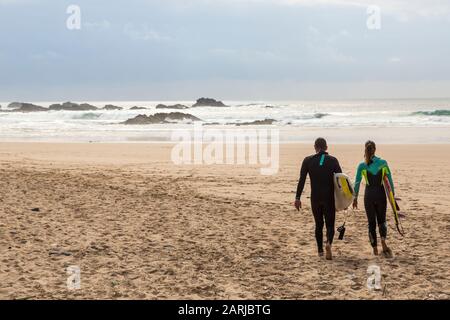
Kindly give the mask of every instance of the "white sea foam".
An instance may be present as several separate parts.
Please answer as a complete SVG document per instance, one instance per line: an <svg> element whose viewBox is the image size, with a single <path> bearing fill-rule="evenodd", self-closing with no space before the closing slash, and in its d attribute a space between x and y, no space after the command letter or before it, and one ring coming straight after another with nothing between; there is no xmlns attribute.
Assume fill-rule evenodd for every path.
<svg viewBox="0 0 450 320"><path fill-rule="evenodd" d="M450 127L450 100L378 100L374 101L351 101L343 102L323 101L291 102L266 102L224 101L229 107L200 107L181 110L159 109L154 108L159 103L170 105L178 103L190 106L192 101L89 102L101 108L108 103L125 108L121 110L69 111L57 111L26 113L0 113L0 141L21 140L96 141L168 141L172 129L189 126L187 122L175 124L135 126L127 126L120 123L141 114L154 114L158 112L180 112L189 113L203 120L205 124L213 123L225 128L235 124L267 119L275 119L275 125L289 134L282 135L282 139L288 141L302 141L306 131L313 132L332 129L385 128L422 128L416 132L417 137L407 137L412 142L419 141L424 129L436 128L436 138L430 137L426 142L449 142L438 133L448 132ZM33 102L47 108L51 103L46 102ZM146 110L130 110L132 106L146 107ZM8 103L0 103L5 111ZM393 137L400 141L401 137Z"/></svg>

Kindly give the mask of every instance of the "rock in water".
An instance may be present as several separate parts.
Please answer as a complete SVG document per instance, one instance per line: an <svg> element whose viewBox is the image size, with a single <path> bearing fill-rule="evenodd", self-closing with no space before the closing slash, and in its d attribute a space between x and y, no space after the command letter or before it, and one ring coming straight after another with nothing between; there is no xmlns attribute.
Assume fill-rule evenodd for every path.
<svg viewBox="0 0 450 320"><path fill-rule="evenodd" d="M150 122L149 118L148 116L144 114L141 114L133 118L131 118L122 123L122 124L131 125L140 125L149 124Z"/></svg>
<svg viewBox="0 0 450 320"><path fill-rule="evenodd" d="M18 102L14 102L10 103L7 107L9 109L17 109L21 107L22 103Z"/></svg>
<svg viewBox="0 0 450 320"><path fill-rule="evenodd" d="M51 105L49 109L52 110L59 111L63 110L68 111L91 111L98 110L98 108L92 105L84 103L83 104L79 104L70 102L66 102L62 104L55 104Z"/></svg>
<svg viewBox="0 0 450 320"><path fill-rule="evenodd" d="M103 110L123 110L123 108L118 106L113 106L115 105L107 104L109 105L104 105L106 106L101 109Z"/></svg>
<svg viewBox="0 0 450 320"><path fill-rule="evenodd" d="M129 109L132 110L145 110L148 108L144 107L141 107L135 106Z"/></svg>
<svg viewBox="0 0 450 320"><path fill-rule="evenodd" d="M314 118L320 119L329 115L325 113L316 113L315 115L314 113Z"/></svg>
<svg viewBox="0 0 450 320"><path fill-rule="evenodd" d="M8 106L9 109L12 109L11 112L21 112L25 113L29 112L33 112L48 111L49 109L36 105L30 103L26 103L14 102L12 104L11 102Z"/></svg>
<svg viewBox="0 0 450 320"><path fill-rule="evenodd" d="M196 103L191 107L202 107L206 106L213 107L227 107L222 101L218 101L214 99L208 98L201 98L196 101Z"/></svg>
<svg viewBox="0 0 450 320"><path fill-rule="evenodd" d="M158 115L160 117L165 117L166 120L170 120L181 121L185 120L198 121L202 121L202 120L190 114L187 114L179 112L174 112L170 113L158 113L154 116Z"/></svg>
<svg viewBox="0 0 450 320"><path fill-rule="evenodd" d="M200 121L202 120L190 114L186 114L178 112L174 112L172 113L156 113L158 114L148 116L143 114L137 116L133 118L129 119L122 123L128 125L137 125L158 124L171 123L175 121L189 120L194 121Z"/></svg>
<svg viewBox="0 0 450 320"><path fill-rule="evenodd" d="M277 121L273 119L267 119L263 120L257 120L252 122L236 123L236 126L241 126L258 125L272 125L272 124Z"/></svg>

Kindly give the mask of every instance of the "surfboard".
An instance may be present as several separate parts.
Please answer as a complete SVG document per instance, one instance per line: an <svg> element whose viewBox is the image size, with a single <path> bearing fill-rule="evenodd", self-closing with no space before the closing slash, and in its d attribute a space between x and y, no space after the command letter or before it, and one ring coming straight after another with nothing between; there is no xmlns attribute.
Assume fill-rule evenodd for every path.
<svg viewBox="0 0 450 320"><path fill-rule="evenodd" d="M387 174L383 174L383 184L388 201L392 209L397 230L401 236L404 236L404 231L400 221L399 214L400 208L394 196L393 190L388 178Z"/></svg>
<svg viewBox="0 0 450 320"><path fill-rule="evenodd" d="M354 190L350 178L346 174L340 173L336 173L334 176L334 185L335 203L336 211L340 211L345 210L351 205L354 199Z"/></svg>

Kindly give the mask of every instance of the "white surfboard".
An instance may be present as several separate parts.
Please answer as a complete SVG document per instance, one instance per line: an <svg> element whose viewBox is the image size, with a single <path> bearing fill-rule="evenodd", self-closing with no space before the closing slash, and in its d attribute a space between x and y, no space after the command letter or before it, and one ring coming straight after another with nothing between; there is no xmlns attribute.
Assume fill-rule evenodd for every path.
<svg viewBox="0 0 450 320"><path fill-rule="evenodd" d="M340 173L335 173L334 176L334 181L335 203L336 211L341 211L347 209L352 203L354 199L354 189L352 183L350 179L346 174Z"/></svg>

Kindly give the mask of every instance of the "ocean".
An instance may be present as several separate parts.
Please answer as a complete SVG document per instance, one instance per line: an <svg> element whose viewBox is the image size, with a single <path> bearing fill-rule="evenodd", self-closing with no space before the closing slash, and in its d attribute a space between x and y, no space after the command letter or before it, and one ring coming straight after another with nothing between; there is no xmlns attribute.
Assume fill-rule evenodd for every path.
<svg viewBox="0 0 450 320"><path fill-rule="evenodd" d="M108 104L122 107L123 110L67 111L56 111L24 113L0 112L0 141L97 142L163 142L170 141L171 133L174 129L189 129L193 125L187 122L151 125L125 125L121 123L140 114L150 115L159 112L181 112L191 114L203 120L204 128L231 129L244 130L250 126L236 126L236 124L268 119L276 120L271 126L252 126L252 128L280 129L281 142L311 142L316 136L323 136L335 143L360 143L371 138L382 143L450 143L450 99L424 99L422 100L369 100L333 101L223 101L228 107L199 107L180 110L160 109L154 108L160 103L168 105L179 104L191 106L195 101L73 101L79 103L88 103L101 108ZM30 102L45 107L56 102L42 102ZM146 110L129 110L133 106L146 107ZM0 102L3 111L10 102Z"/></svg>

